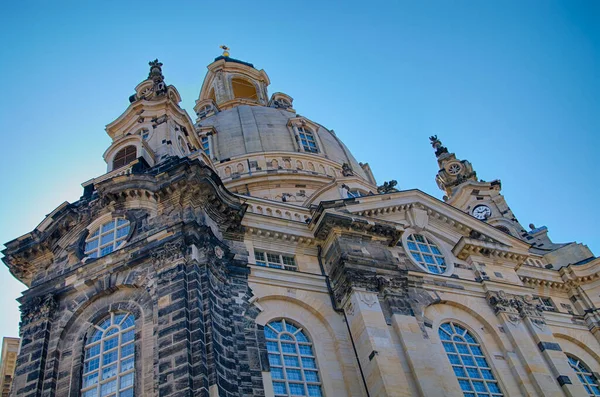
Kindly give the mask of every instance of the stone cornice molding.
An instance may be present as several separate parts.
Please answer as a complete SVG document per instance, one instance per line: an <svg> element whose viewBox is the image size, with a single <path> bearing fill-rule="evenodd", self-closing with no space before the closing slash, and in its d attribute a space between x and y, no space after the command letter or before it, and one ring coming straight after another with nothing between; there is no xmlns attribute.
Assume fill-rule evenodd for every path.
<svg viewBox="0 0 600 397"><path fill-rule="evenodd" d="M361 217L357 217L339 213L328 210L320 215L318 221L312 227L316 239L323 241L327 239L331 232L336 229L343 231L350 231L358 233L380 237L385 239L389 246L394 246L399 240L404 229L400 224L392 222L366 219Z"/></svg>
<svg viewBox="0 0 600 397"><path fill-rule="evenodd" d="M465 237L461 237L461 238L452 249L452 253L459 259L464 260L473 255L499 258L505 261L511 262L517 265L521 264L526 260L528 256L526 252L521 252L505 245L478 239Z"/></svg>
<svg viewBox="0 0 600 397"><path fill-rule="evenodd" d="M480 221L456 208L433 197L417 189L413 189L392 193L358 197L352 207L345 208L350 212L365 216L376 216L394 213L401 213L413 207L426 210L430 218L452 226L458 232L464 236L470 236L473 231L481 234L478 238L482 238L492 242L497 242L524 251L528 249L530 245L515 237L509 235L484 222Z"/></svg>
<svg viewBox="0 0 600 397"><path fill-rule="evenodd" d="M279 231L271 229L252 226L246 226L245 229L246 233L262 238L278 240L289 243L308 246L312 246L316 245L315 239L310 236L303 235L299 233L294 233L294 230Z"/></svg>
<svg viewBox="0 0 600 397"><path fill-rule="evenodd" d="M582 285L598 281L600 278L600 258L598 258L582 265L569 265L561 268L557 271L548 269L528 268L521 267L519 270L519 277L523 283L531 285L535 287L542 286L562 291L567 291Z"/></svg>

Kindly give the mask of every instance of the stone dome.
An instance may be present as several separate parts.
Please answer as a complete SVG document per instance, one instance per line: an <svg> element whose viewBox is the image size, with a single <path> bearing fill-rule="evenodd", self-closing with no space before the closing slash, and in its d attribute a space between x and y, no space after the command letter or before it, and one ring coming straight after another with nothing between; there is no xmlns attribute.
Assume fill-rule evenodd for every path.
<svg viewBox="0 0 600 397"><path fill-rule="evenodd" d="M291 126L295 119L301 123L304 119L296 117L296 114L283 109L262 106L241 105L222 111L204 119L197 123L197 127L212 127L216 130L215 151L218 155L217 160L221 161L255 153L266 152L287 152L298 153L298 146ZM318 124L307 121L311 130L316 136L319 153L311 154L317 157L323 157L332 161L341 166L345 164L349 165L354 174L364 179L369 180L365 172L344 144L337 138L333 132Z"/></svg>

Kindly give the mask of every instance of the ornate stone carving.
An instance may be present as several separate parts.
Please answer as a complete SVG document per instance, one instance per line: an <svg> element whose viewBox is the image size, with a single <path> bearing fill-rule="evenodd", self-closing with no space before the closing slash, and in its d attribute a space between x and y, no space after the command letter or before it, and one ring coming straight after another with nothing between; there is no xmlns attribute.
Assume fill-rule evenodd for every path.
<svg viewBox="0 0 600 397"><path fill-rule="evenodd" d="M369 307L373 307L378 301L378 298L376 293L362 291L358 291L357 293L359 300L365 304Z"/></svg>
<svg viewBox="0 0 600 397"><path fill-rule="evenodd" d="M537 304L531 295L518 295L508 294L501 290L499 291L492 291L488 292L487 297L488 302L496 314L503 313L508 313L507 319L515 325L518 325L520 318L529 318L534 325L541 329L545 326L545 321L541 305Z"/></svg>
<svg viewBox="0 0 600 397"><path fill-rule="evenodd" d="M352 169L349 164L345 163L343 163L342 168L342 175L346 177L355 175Z"/></svg>
<svg viewBox="0 0 600 397"><path fill-rule="evenodd" d="M434 136L429 137L430 142L432 146L436 151L435 153L438 158L441 154L449 152L448 151L448 149L442 145L442 142L438 139L437 135L432 135Z"/></svg>
<svg viewBox="0 0 600 397"><path fill-rule="evenodd" d="M383 185L377 187L377 191L379 194L383 194L397 192L399 191L394 187L398 184L396 180L392 180L388 182L384 182Z"/></svg>
<svg viewBox="0 0 600 397"><path fill-rule="evenodd" d="M46 320L50 319L52 315L59 305L52 294L47 294L49 295L35 297L27 301L21 308L21 321L19 326L23 327L35 321Z"/></svg>

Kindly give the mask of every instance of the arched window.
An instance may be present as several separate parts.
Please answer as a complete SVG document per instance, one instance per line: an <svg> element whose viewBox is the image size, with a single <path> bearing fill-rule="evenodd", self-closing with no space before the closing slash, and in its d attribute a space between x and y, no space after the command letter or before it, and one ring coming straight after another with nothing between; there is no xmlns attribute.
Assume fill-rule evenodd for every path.
<svg viewBox="0 0 600 397"><path fill-rule="evenodd" d="M81 397L90 397L107 396L114 397L134 397L134 338L135 334L134 323L134 317L128 313L117 313L111 312L109 316L95 325L86 343L83 367Z"/></svg>
<svg viewBox="0 0 600 397"><path fill-rule="evenodd" d="M105 223L90 233L85 242L85 255L91 258L97 258L109 254L119 247L124 242L128 235L130 230L130 223L127 219L121 218L116 218Z"/></svg>
<svg viewBox="0 0 600 397"><path fill-rule="evenodd" d="M314 153L318 153L318 149L313 132L309 129L305 127L297 127L298 132L298 136L303 149L306 152Z"/></svg>
<svg viewBox="0 0 600 397"><path fill-rule="evenodd" d="M130 145L118 151L113 160L113 170L124 166L128 164L132 161L136 159L137 151L135 146Z"/></svg>
<svg viewBox="0 0 600 397"><path fill-rule="evenodd" d="M432 273L441 274L445 272L447 268L446 262L444 256L436 244L426 237L420 234L414 234L407 236L407 247L413 259L421 266Z"/></svg>
<svg viewBox="0 0 600 397"><path fill-rule="evenodd" d="M472 336L470 332L463 327L453 322L448 322L441 325L438 332L444 348L465 397L499 397L503 396L497 381L496 381L491 368L477 340Z"/></svg>
<svg viewBox="0 0 600 397"><path fill-rule="evenodd" d="M600 388L598 380L587 366L582 361L571 355L567 354L567 357L570 365L573 369L589 395L590 396L600 396Z"/></svg>
<svg viewBox="0 0 600 397"><path fill-rule="evenodd" d="M322 396L321 382L316 361L311 342L300 326L295 325L287 320L283 320L273 321L266 325L264 329L275 396Z"/></svg>
<svg viewBox="0 0 600 397"><path fill-rule="evenodd" d="M232 78L232 86L235 99L236 98L244 98L249 99L258 100L258 98L255 86L250 82L246 80L239 78Z"/></svg>

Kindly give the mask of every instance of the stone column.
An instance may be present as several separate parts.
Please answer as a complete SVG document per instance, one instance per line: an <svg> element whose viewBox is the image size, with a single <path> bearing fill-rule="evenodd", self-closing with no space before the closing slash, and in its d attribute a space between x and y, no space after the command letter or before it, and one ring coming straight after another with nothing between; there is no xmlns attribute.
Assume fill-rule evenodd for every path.
<svg viewBox="0 0 600 397"><path fill-rule="evenodd" d="M27 298L21 307L21 320L20 329L21 345L17 362L17 366L12 387L11 396L27 397L42 396L43 375L48 357L48 348L52 316L57 307L56 301L52 295L41 297Z"/></svg>
<svg viewBox="0 0 600 397"><path fill-rule="evenodd" d="M523 366L528 374L529 379L538 393L542 396L581 396L586 394L582 385L576 379L576 375L569 365L566 357L545 322L542 310L535 306L531 296L519 296L506 294L503 290L496 292L488 292L487 299L498 317L506 333L510 339Z"/></svg>

